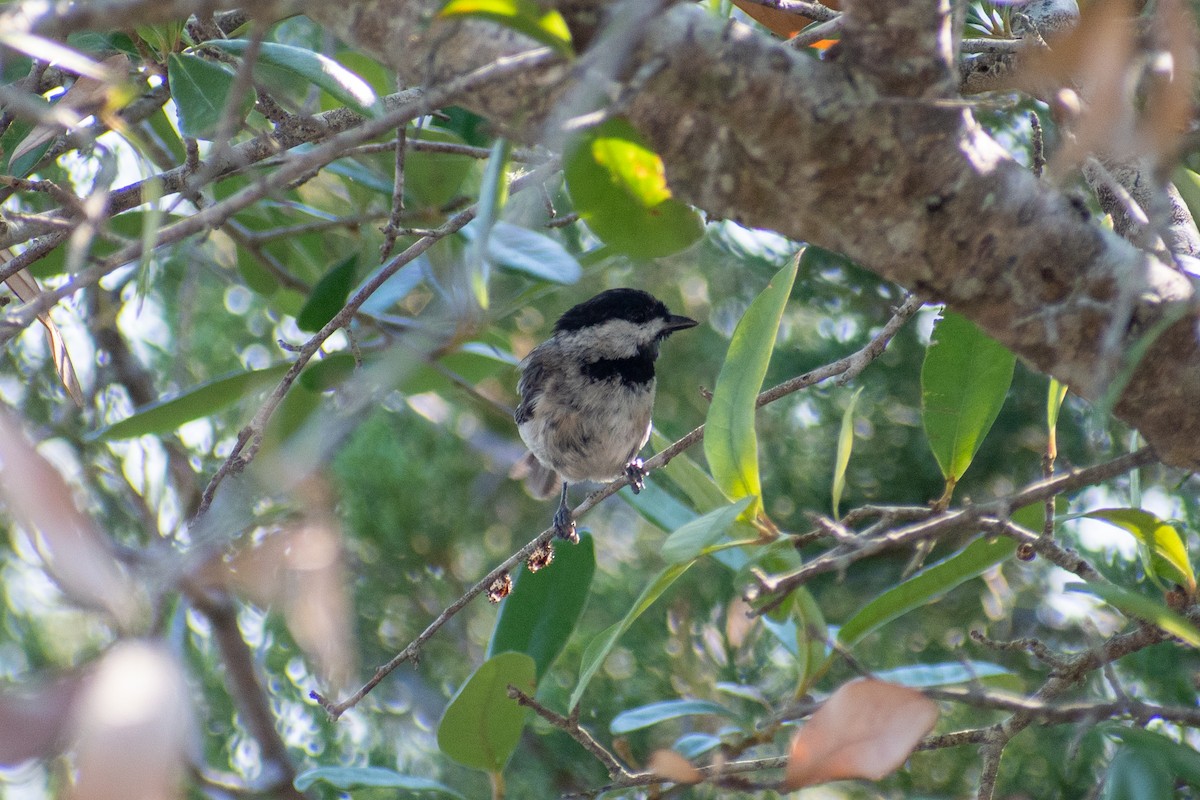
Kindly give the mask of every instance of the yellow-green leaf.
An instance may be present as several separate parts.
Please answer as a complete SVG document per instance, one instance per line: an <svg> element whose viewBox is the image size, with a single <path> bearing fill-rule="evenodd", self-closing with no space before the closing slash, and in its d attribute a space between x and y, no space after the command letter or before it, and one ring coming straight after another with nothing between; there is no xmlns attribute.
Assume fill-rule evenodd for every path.
<svg viewBox="0 0 1200 800"><path fill-rule="evenodd" d="M1088 593L1095 595L1127 616L1144 620L1153 624L1170 634L1178 637L1194 647L1200 648L1200 632L1188 620L1157 601L1113 585L1094 583L1072 583L1063 587L1068 591Z"/></svg>
<svg viewBox="0 0 1200 800"><path fill-rule="evenodd" d="M1176 529L1156 516L1140 509L1126 508L1107 508L1087 512L1084 517L1101 520L1127 531L1137 539L1148 557L1145 561L1148 574L1153 578L1159 578L1184 587L1191 593L1195 593L1196 583L1194 572L1189 560L1186 545Z"/></svg>
<svg viewBox="0 0 1200 800"><path fill-rule="evenodd" d="M613 118L583 132L569 143L564 154L564 176L576 210L592 232L607 245L634 258L649 259L673 254L691 246L703 233L703 220L691 207L673 198L666 182L662 161L641 135L626 119Z"/></svg>
<svg viewBox="0 0 1200 800"><path fill-rule="evenodd" d="M1051 378L1049 385L1047 400L1047 412L1048 442L1047 453L1052 461L1057 458L1057 439L1056 432L1059 413L1068 389L1067 385Z"/></svg>
<svg viewBox="0 0 1200 800"><path fill-rule="evenodd" d="M782 316L804 251L800 252L776 275L748 309L735 330L725 361L719 374L707 417L704 442L705 455L715 480L729 499L756 498L742 518L753 519L762 509L755 417L757 396L764 380Z"/></svg>
<svg viewBox="0 0 1200 800"><path fill-rule="evenodd" d="M861 386L853 395L844 412L839 433L838 444L832 487L832 507L834 518L839 517L839 510L840 502L845 486L845 477L853 445L854 427L854 412L862 390Z"/></svg>
<svg viewBox="0 0 1200 800"><path fill-rule="evenodd" d="M450 0L439 14L443 17L472 17L489 19L525 35L538 42L549 46L566 55L572 55L571 35L565 20L557 10L545 10L532 0Z"/></svg>

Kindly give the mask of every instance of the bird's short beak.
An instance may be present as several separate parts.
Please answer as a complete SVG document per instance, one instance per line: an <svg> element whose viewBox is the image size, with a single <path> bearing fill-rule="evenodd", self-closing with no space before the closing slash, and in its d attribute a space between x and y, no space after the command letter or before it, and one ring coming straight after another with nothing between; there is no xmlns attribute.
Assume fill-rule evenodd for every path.
<svg viewBox="0 0 1200 800"><path fill-rule="evenodd" d="M664 328L664 332L672 332L693 327L697 325L697 321L687 317L679 315L669 315Z"/></svg>

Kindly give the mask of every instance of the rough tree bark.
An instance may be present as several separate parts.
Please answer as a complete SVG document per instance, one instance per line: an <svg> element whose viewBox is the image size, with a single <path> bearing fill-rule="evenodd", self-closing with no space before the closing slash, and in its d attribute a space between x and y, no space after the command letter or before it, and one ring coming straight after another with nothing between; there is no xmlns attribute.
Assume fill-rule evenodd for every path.
<svg viewBox="0 0 1200 800"><path fill-rule="evenodd" d="M603 28L569 74L558 68L529 74L502 91L471 97L472 108L527 139L556 140L543 124L573 82L633 80L635 90L625 112L664 158L669 183L678 196L710 213L840 251L874 272L964 313L1032 366L1069 384L1074 391L1093 401L1103 400L1128 366L1133 370L1113 409L1116 415L1138 429L1165 462L1190 469L1200 466L1200 349L1193 289L1186 277L1093 223L1069 197L1039 181L983 131L957 93L961 75L953 62L948 2L896 3L892 0L858 0L847 4L843 52L833 61L819 62L735 22L715 19L693 4L674 5L641 26L619 76L596 69L595 50L614 44ZM486 22L451 23L434 19L440 0L367 0L348 9L314 2L305 10L345 38L396 68L405 82L430 84L531 44Z"/></svg>

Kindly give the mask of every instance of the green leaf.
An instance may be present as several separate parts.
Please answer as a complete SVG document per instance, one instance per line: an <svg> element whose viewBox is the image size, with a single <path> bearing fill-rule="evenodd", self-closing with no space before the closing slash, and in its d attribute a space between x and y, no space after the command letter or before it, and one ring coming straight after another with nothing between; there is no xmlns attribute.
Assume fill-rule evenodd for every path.
<svg viewBox="0 0 1200 800"><path fill-rule="evenodd" d="M165 56L173 52L179 47L185 27L184 21L179 21L157 25L137 26L134 30L140 38L149 45L158 56Z"/></svg>
<svg viewBox="0 0 1200 800"><path fill-rule="evenodd" d="M405 155L405 192L417 206L439 209L447 205L458 196L468 176L475 167L478 160L467 155L412 150ZM424 141L465 146L465 140L456 133L439 128L426 126L419 129L410 125L407 136L410 141ZM389 185L388 193L393 189Z"/></svg>
<svg viewBox="0 0 1200 800"><path fill-rule="evenodd" d="M171 432L188 422L214 414L234 404L245 397L278 381L291 366L285 363L258 370L233 374L205 383L171 399L157 402L146 406L124 419L88 435L88 441L104 440L109 441L133 438L146 435L163 435Z"/></svg>
<svg viewBox="0 0 1200 800"><path fill-rule="evenodd" d="M924 606L966 581L979 575L1013 555L1016 545L1010 538L985 539L981 538L973 542L960 552L936 564L926 568L876 597L857 612L840 628L837 638L845 647L852 647L870 633L905 614Z"/></svg>
<svg viewBox="0 0 1200 800"><path fill-rule="evenodd" d="M573 54L570 32L564 18L557 10L545 10L532 0L449 0L439 14L443 17L473 17L491 20L523 34L540 43L551 47L568 57Z"/></svg>
<svg viewBox="0 0 1200 800"><path fill-rule="evenodd" d="M211 62L193 55L171 53L167 60L168 78L171 94L176 106L180 133L184 136L200 139L210 139L215 135L230 97L235 79L233 71L223 65ZM253 95L248 91L234 101L233 112L237 122L241 122L253 106Z"/></svg>
<svg viewBox="0 0 1200 800"><path fill-rule="evenodd" d="M1061 383L1052 377L1049 384L1047 399L1047 417L1048 439L1047 452L1051 460L1057 459L1057 424L1060 410L1065 398L1068 388L1066 384Z"/></svg>
<svg viewBox="0 0 1200 800"><path fill-rule="evenodd" d="M564 161L564 174L575 208L592 232L604 243L634 258L647 259L670 255L691 246L703 233L703 221L693 209L673 198L667 185L662 161L627 120L614 118L583 132L567 146Z"/></svg>
<svg viewBox="0 0 1200 800"><path fill-rule="evenodd" d="M806 693L825 670L824 664L829 648L829 633L827 624L819 605L807 587L801 587L793 593L790 612L795 624L796 649L800 678L799 692Z"/></svg>
<svg viewBox="0 0 1200 800"><path fill-rule="evenodd" d="M1132 534L1150 557L1146 561L1148 575L1185 587L1189 593L1195 593L1196 581L1184 541L1174 527L1148 512L1139 509L1125 508L1107 508L1090 511L1081 516L1107 522Z"/></svg>
<svg viewBox="0 0 1200 800"><path fill-rule="evenodd" d="M1117 751L1109 765L1104 784L1103 800L1172 800L1177 797L1173 781L1163 756L1152 750L1145 748L1123 747Z"/></svg>
<svg viewBox="0 0 1200 800"><path fill-rule="evenodd" d="M297 326L303 331L316 332L325 326L343 307L350 292L355 284L357 270L358 254L352 254L331 267L313 288L308 298L296 319Z"/></svg>
<svg viewBox="0 0 1200 800"><path fill-rule="evenodd" d="M1065 590L1069 591L1093 594L1123 613L1128 617L1140 619L1155 625L1164 631L1183 640L1194 647L1200 647L1200 632L1188 620L1157 601L1115 586L1097 583L1072 583L1065 586Z"/></svg>
<svg viewBox="0 0 1200 800"><path fill-rule="evenodd" d="M383 105L370 85L360 77L332 59L307 49L273 42L260 42L256 64L265 64L291 74L325 91L339 102L368 117L376 117L383 113ZM235 55L244 55L251 45L249 40L241 39L207 40L200 47L210 47Z"/></svg>
<svg viewBox="0 0 1200 800"><path fill-rule="evenodd" d="M583 272L578 261L560 244L547 236L513 224L501 221L494 225L487 240L486 253L488 261L498 267L521 273L537 280L566 285L577 283ZM462 229L461 234L472 239L476 234L475 222Z"/></svg>
<svg viewBox="0 0 1200 800"><path fill-rule="evenodd" d="M511 375L516 360L509 354L499 351L495 348L480 342L468 342L441 357L436 363L440 370L433 365L422 365L412 371L399 386L406 394L418 394L430 391L443 391L455 385L445 372L448 372L467 384L474 385L490 377L504 378Z"/></svg>
<svg viewBox="0 0 1200 800"><path fill-rule="evenodd" d="M655 577L639 596L635 603L622 620L604 631L589 643L582 656L580 677L570 699L568 707L572 709L576 707L588 685L619 639L638 617L656 601L694 562L686 562L669 566Z"/></svg>
<svg viewBox="0 0 1200 800"><path fill-rule="evenodd" d="M1013 376L1015 356L1002 345L985 335L972 323L960 315L947 311L934 327L932 341L927 351L921 373L923 422L928 440L949 487L957 483L966 471L1000 411Z"/></svg>
<svg viewBox="0 0 1200 800"><path fill-rule="evenodd" d="M723 493L710 474L685 453L681 453L673 458L661 471L685 494L697 511L703 513L716 509L727 502ZM654 429L651 441L656 452L660 452L670 445L669 441Z"/></svg>
<svg viewBox="0 0 1200 800"><path fill-rule="evenodd" d="M506 138L498 138L493 144L483 177L476 219L471 223L474 227L471 237L472 242L471 255L467 260L471 285L478 307L488 309L489 301L488 297L490 278L489 239L508 198L508 167L511 145Z"/></svg>
<svg viewBox="0 0 1200 800"><path fill-rule="evenodd" d="M1181 165L1174 172L1172 178L1174 183L1186 205L1194 218L1200 219L1200 174Z"/></svg>
<svg viewBox="0 0 1200 800"><path fill-rule="evenodd" d="M1160 733L1139 728L1123 726L1111 723L1100 726L1101 732L1136 748L1149 750L1161 754L1167 763L1168 772L1192 786L1200 787L1200 753L1188 745L1182 744Z"/></svg>
<svg viewBox="0 0 1200 800"><path fill-rule="evenodd" d="M690 760L694 760L718 747L723 743L720 737L705 733L689 733L682 736L673 743L671 749Z"/></svg>
<svg viewBox="0 0 1200 800"><path fill-rule="evenodd" d="M714 478L727 497L733 500L754 496L754 502L745 515L748 519L756 517L762 510L761 489L758 462L758 448L755 427L756 400L765 376L781 320L802 256L802 251L779 271L746 311L736 329L716 383L706 422L704 441L705 455Z"/></svg>
<svg viewBox="0 0 1200 800"><path fill-rule="evenodd" d="M522 568L509 595L502 602L487 653L489 658L499 653L509 651L525 653L535 659L537 680L541 680L560 653L573 633L587 599L595 568L594 542L591 535L584 533L577 544L557 543L555 561L549 568L533 572Z"/></svg>
<svg viewBox="0 0 1200 800"><path fill-rule="evenodd" d="M730 709L711 701L679 699L654 703L627 710L620 713L610 722L610 734L621 735L643 729L668 720L697 715L715 715L729 717L737 717Z"/></svg>
<svg viewBox="0 0 1200 800"><path fill-rule="evenodd" d="M533 694L536 687L536 668L533 658L523 653L505 652L494 656L483 663L462 686L447 706L437 730L438 747L445 755L466 766L494 773L501 771L518 744L527 714L525 709L507 695L508 686L512 685L528 694Z"/></svg>
<svg viewBox="0 0 1200 800"><path fill-rule="evenodd" d="M1012 675L1010 671L999 665L988 662L969 661L965 663L957 662L946 662L935 664L921 664L905 666L873 672L874 678L891 683L917 688L951 685L961 683L973 682L999 676Z"/></svg>
<svg viewBox="0 0 1200 800"><path fill-rule="evenodd" d="M440 783L429 779L405 775L380 767L319 767L302 772L295 777L293 784L299 792L305 792L318 782L325 783L340 791L349 792L356 789L372 787L398 789L408 792L430 792L464 800L463 795Z"/></svg>
<svg viewBox="0 0 1200 800"><path fill-rule="evenodd" d="M151 131L159 146L165 149L177 163L182 163L186 158L186 149L177 131L171 123L163 109L159 108L146 119L146 127Z"/></svg>
<svg viewBox="0 0 1200 800"><path fill-rule="evenodd" d="M662 545L662 557L669 563L678 563L694 559L702 555L705 549L714 544L727 532L737 519L750 505L754 498L746 497L693 519L669 535Z"/></svg>
<svg viewBox="0 0 1200 800"><path fill-rule="evenodd" d="M617 495L651 524L668 533L682 527L696 518L697 514L693 510L660 486L658 482L649 482L642 491L637 494L623 490Z"/></svg>
<svg viewBox="0 0 1200 800"><path fill-rule="evenodd" d="M852 450L854 433L854 412L862 390L861 386L853 395L843 414L838 440L838 445L831 492L833 516L838 519L840 502L845 486L845 476Z"/></svg>

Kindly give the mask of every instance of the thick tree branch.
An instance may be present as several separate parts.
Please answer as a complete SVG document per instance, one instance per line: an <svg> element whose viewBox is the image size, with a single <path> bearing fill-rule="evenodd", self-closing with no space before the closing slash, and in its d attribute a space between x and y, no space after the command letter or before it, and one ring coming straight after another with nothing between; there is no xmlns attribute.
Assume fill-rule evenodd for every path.
<svg viewBox="0 0 1200 800"><path fill-rule="evenodd" d="M818 62L733 22L718 21L696 6L678 5L649 22L627 73L653 62L659 67L630 104L627 113L663 156L672 188L683 198L721 217L769 229L844 253L880 275L954 306L1035 367L1059 378L1088 400L1104 401L1119 372L1130 374L1114 413L1138 429L1167 463L1190 468L1200 463L1200 357L1192 288L1183 276L1091 222L1068 197L1041 183L984 132L959 102L894 93L849 53L829 63ZM487 23L415 25L432 15L436 0L372 0L349 16L313 5L308 11L416 81L438 80L514 45ZM502 92L468 98L476 109L520 130L532 131L564 88L553 74L517 78ZM1139 286L1130 303L1121 302L1121 286ZM1149 340L1146 333L1174 313L1176 317ZM858 30L886 24L887 20L868 17ZM867 14L888 14L879 3L866 3ZM1188 304L1183 314L1170 309L1171 303ZM889 4L896 9L934 4ZM891 85L912 86L910 78Z"/></svg>

